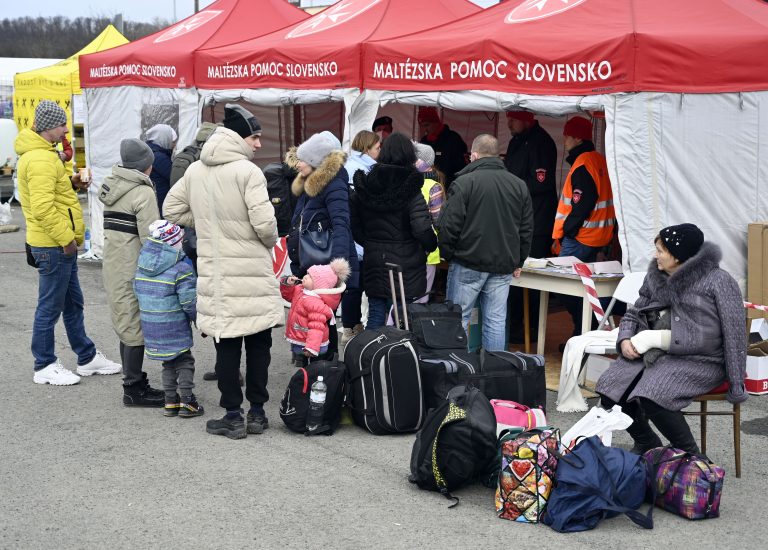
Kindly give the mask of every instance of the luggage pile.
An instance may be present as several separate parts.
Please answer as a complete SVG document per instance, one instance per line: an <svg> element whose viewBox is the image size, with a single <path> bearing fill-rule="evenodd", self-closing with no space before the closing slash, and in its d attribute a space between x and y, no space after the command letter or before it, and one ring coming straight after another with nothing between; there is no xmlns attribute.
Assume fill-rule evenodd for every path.
<svg viewBox="0 0 768 550"><path fill-rule="evenodd" d="M602 519L623 515L642 528L652 529L654 505L689 519L718 518L724 471L703 455L694 455L669 447L656 448L640 456L610 446L610 430L625 428L623 412L594 408L561 438L559 430L547 424L544 357L516 352L469 352L459 306L452 304L412 304L409 310L403 297L402 273L397 266L390 266L393 300L397 304L393 274L398 273L401 302L394 310L395 325L361 332L347 343L343 361L313 361L293 375L281 403L280 416L291 430L305 433L311 385L321 375L328 386L322 428L312 433L333 434L347 405L355 424L375 435L417 433L411 455L409 481L421 489L439 492L452 501L451 508L460 502L454 491L477 482L495 490L495 511L500 518L523 523L542 523L561 533L594 529ZM645 501L651 504L645 512L638 511Z"/></svg>

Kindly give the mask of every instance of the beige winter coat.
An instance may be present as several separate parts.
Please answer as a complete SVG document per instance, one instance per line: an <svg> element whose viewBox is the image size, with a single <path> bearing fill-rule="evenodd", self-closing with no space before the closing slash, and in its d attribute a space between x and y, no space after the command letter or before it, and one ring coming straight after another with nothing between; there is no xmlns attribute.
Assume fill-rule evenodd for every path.
<svg viewBox="0 0 768 550"><path fill-rule="evenodd" d="M141 248L149 235L149 224L160 218L154 187L149 177L139 171L118 166L113 166L111 175L104 180L99 196L100 201L104 204L104 257L102 271L103 279L108 298L114 330L122 343L129 346L140 346L144 344L140 323L138 302L134 294L133 281Z"/></svg>
<svg viewBox="0 0 768 550"><path fill-rule="evenodd" d="M197 327L215 338L230 338L254 334L284 324L283 306L272 264L272 249L278 240L276 220L267 192L266 181L260 169L251 162L252 151L238 134L226 128L218 128L202 148L200 161L191 164L184 175L169 192L163 207L163 213L166 219L185 226L194 226L197 232L198 276Z"/></svg>

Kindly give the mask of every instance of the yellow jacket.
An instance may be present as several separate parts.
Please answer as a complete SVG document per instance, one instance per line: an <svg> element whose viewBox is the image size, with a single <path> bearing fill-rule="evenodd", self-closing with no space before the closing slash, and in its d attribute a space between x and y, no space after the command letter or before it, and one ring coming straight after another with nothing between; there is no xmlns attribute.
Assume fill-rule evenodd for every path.
<svg viewBox="0 0 768 550"><path fill-rule="evenodd" d="M28 244L35 247L48 247L65 246L75 240L78 245L82 244L84 236L84 225L82 211L80 204L64 165L59 157L54 145L32 130L27 128L21 131L15 141L15 150L20 157L17 167L17 175L22 209L27 225L26 239Z"/></svg>

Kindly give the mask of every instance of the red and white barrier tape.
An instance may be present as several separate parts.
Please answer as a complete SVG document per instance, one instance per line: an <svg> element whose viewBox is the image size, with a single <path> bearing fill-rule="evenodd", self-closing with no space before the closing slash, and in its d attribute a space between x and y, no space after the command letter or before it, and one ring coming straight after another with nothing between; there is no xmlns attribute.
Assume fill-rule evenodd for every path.
<svg viewBox="0 0 768 550"><path fill-rule="evenodd" d="M585 288L590 305L598 321L602 325L601 328L606 328L607 323L603 323L605 314L599 299L591 271L587 265L583 263L574 263L573 266L574 271L579 275Z"/></svg>
<svg viewBox="0 0 768 550"><path fill-rule="evenodd" d="M745 308L750 309L754 309L768 312L768 306L763 305L755 304L751 302L744 301L743 303Z"/></svg>

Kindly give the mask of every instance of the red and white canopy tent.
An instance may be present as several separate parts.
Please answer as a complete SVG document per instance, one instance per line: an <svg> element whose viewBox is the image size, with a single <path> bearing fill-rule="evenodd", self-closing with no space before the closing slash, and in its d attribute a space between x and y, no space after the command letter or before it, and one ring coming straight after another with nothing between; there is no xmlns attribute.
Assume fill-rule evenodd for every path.
<svg viewBox="0 0 768 550"><path fill-rule="evenodd" d="M420 33L365 44L363 61L364 91L351 116L366 125L382 105L395 102L417 105L436 105L454 110L499 111L520 108L554 116L593 110L606 112L606 150L619 223L626 270L647 270L654 236L662 226L687 221L699 224L708 239L723 246L723 265L744 284L746 268L746 231L748 222L768 218L768 133L768 57L759 54L768 50L768 3L761 0L676 0L627 0L519 0L502 3L470 17Z"/></svg>
<svg viewBox="0 0 768 550"><path fill-rule="evenodd" d="M195 74L203 105L210 105L226 101L243 100L256 105L273 106L323 104L336 103L344 103L344 116L333 115L337 128L328 127L329 117L314 116L305 108L301 128L302 134L293 136L294 141L319 130L330 129L343 134L345 143L359 130L370 128L371 119L365 126L356 125L348 116L360 93L362 78L361 69L362 43L367 40L386 40L405 32L415 32L436 25L441 25L481 11L479 7L465 0L341 0L307 20L264 36L223 47L198 49L194 55Z"/></svg>
<svg viewBox="0 0 768 550"><path fill-rule="evenodd" d="M142 137L148 128L158 123L167 123L178 132L177 151L193 141L200 120L192 54L197 48L218 46L267 33L308 18L306 13L282 0L218 0L203 10L167 28L122 47L80 57L80 78L86 101L85 137L88 154L87 160L95 178L89 198L96 198L102 180L119 160L119 144L122 138ZM91 199L92 251L99 256L103 240L100 228L102 224L100 201Z"/></svg>

